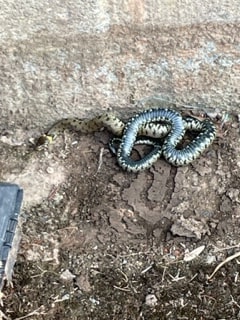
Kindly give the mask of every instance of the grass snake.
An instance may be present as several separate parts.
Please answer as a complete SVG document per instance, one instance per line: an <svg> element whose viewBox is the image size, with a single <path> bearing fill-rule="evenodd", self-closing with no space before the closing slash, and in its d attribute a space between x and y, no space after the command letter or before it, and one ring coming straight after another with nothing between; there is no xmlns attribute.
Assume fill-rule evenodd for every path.
<svg viewBox="0 0 240 320"><path fill-rule="evenodd" d="M49 144L58 135L68 128L85 133L89 133L97 131L104 127L120 138L118 138L119 144L117 147L113 147L114 141L110 142L111 149L116 153L118 165L128 172L137 172L151 167L156 160L162 156L171 164L175 166L187 165L200 156L209 146L213 141L216 135L216 129L214 125L210 120L206 119L202 121L192 117L182 117L180 113L174 110L161 108L155 108L142 111L133 116L126 124L112 113L107 112L92 119L87 119L81 120L77 118L71 118L63 119L54 124L47 132L38 139L36 146L38 150ZM147 144L152 145L152 150L140 159L136 161L131 158L132 150L136 144ZM184 147L179 147L187 130L197 132L196 137Z"/></svg>

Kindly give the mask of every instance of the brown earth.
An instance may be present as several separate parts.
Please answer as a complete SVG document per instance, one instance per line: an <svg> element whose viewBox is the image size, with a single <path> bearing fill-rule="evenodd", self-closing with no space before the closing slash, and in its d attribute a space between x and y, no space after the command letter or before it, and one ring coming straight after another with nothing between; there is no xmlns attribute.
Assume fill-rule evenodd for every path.
<svg viewBox="0 0 240 320"><path fill-rule="evenodd" d="M222 114L214 119L218 129L218 135L212 146L190 166L175 168L161 159L149 170L135 174L123 172L117 165L115 156L110 153L107 146L109 135L106 131L90 136L67 133L46 151L27 153L29 145L17 147L1 142L1 178L7 172L22 173L30 162L37 180L37 172L45 172L49 180L57 181L56 177L64 173L64 181L53 186L46 198L37 204L23 209L23 235L14 271L13 286L5 286L2 311L5 319L42 319L46 320L61 319L120 319L143 320L166 319L240 319L240 295L239 262L236 255L239 251L240 204L239 183L240 154L238 117L234 115L228 116ZM205 245L203 251L188 259L188 252ZM236 254L212 275L215 268L228 257ZM32 197L39 191L31 189Z"/></svg>

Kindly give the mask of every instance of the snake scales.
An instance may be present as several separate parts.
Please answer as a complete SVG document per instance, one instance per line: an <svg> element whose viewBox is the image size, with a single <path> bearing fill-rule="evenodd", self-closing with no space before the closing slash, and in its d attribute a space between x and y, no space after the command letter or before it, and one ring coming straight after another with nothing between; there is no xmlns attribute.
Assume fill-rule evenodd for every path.
<svg viewBox="0 0 240 320"><path fill-rule="evenodd" d="M94 132L104 127L120 138L120 142L117 149L113 148L117 156L118 164L125 170L132 172L137 172L149 168L162 154L166 160L173 165L178 166L189 164L203 153L213 141L216 135L216 130L214 124L210 121L206 119L202 121L191 117L182 117L177 111L168 109L157 108L155 109L149 109L138 113L129 120L126 124L110 112L105 113L92 119L81 120L76 118L71 118L63 119L54 124L47 132L38 139L37 144L37 150L48 144L67 128L84 133ZM148 144L153 146L152 150L140 160L135 161L130 157L135 144ZM198 132L197 136L183 148L179 150L178 146L187 130ZM164 138L161 144L159 138ZM159 139L159 142L152 139Z"/></svg>

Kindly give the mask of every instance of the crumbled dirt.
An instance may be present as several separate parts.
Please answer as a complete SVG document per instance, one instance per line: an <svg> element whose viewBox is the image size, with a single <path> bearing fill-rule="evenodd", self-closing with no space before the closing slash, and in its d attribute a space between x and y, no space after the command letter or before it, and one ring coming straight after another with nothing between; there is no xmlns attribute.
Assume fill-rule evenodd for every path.
<svg viewBox="0 0 240 320"><path fill-rule="evenodd" d="M215 268L228 257L239 252L240 206L239 177L240 163L239 126L237 117L232 116L225 121L215 119L219 134L211 147L190 166L178 168L172 167L163 160L157 161L151 169L135 174L123 172L117 165L115 156L108 151L107 144L109 136L107 132L101 132L91 136L80 136L74 133L65 133L47 151L26 153L27 146L14 147L2 141L0 147L2 153L1 178L18 176L24 185L28 199L23 208L23 235L15 268L12 286L5 286L2 313L9 319L42 319L46 320L61 319L127 319L131 320L158 319L240 319L240 295L239 262L236 257L228 261L211 276ZM202 246L204 250L190 259L186 258L188 253Z"/></svg>

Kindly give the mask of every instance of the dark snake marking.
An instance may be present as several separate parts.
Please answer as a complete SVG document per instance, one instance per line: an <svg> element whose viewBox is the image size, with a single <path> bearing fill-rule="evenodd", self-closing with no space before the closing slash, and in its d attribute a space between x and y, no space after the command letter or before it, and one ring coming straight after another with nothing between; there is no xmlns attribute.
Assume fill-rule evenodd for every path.
<svg viewBox="0 0 240 320"><path fill-rule="evenodd" d="M188 164L200 156L203 152L213 141L216 135L216 129L212 122L208 120L200 121L191 117L182 118L178 112L168 109L150 109L137 114L129 121L125 127L121 141L117 153L118 164L125 170L132 172L137 172L149 168L162 154L169 163L175 166L180 166ZM149 123L154 123L160 121L170 125L170 129L164 141L162 146L156 145L153 150L141 159L137 161L132 160L130 156L136 141L139 129ZM179 150L177 147L178 143L182 140L186 130L192 130L200 132L196 138L185 147Z"/></svg>

